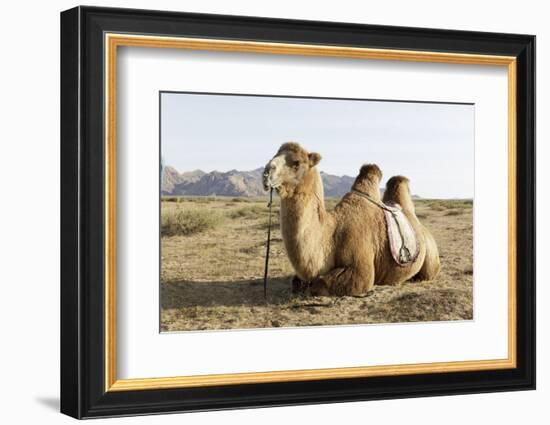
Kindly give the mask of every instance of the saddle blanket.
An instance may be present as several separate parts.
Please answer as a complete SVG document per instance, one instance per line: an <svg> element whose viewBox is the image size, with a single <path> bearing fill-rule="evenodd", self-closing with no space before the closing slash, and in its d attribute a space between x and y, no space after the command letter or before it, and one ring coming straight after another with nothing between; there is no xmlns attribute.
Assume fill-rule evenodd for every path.
<svg viewBox="0 0 550 425"><path fill-rule="evenodd" d="M384 211L391 254L395 261L401 266L405 266L415 261L419 253L418 239L412 226L402 210L399 204L394 203L385 205Z"/></svg>

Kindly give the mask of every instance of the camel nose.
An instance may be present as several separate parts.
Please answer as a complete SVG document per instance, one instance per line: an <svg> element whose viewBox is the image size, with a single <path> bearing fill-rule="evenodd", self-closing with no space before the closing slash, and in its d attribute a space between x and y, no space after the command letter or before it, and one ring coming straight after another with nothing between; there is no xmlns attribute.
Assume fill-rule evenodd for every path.
<svg viewBox="0 0 550 425"><path fill-rule="evenodd" d="M268 163L264 169L262 177L263 177L263 184L265 189L267 190L269 186L269 181L271 172L273 169L274 168L272 164L270 163Z"/></svg>
<svg viewBox="0 0 550 425"><path fill-rule="evenodd" d="M265 166L264 170L263 175L264 178L268 178L273 170L274 170L275 166L270 162Z"/></svg>

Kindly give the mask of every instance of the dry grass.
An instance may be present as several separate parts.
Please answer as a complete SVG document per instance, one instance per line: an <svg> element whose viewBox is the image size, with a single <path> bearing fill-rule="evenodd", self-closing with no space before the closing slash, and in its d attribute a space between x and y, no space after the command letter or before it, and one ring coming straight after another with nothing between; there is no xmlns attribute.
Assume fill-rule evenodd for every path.
<svg viewBox="0 0 550 425"><path fill-rule="evenodd" d="M223 220L223 216L219 212L211 211L205 208L194 208L176 209L163 209L161 215L161 235L165 237L182 235L185 236L202 232L213 229L221 224Z"/></svg>
<svg viewBox="0 0 550 425"><path fill-rule="evenodd" d="M268 292L268 303L264 302L262 280L268 215L265 199L221 198L179 198L179 202L162 202L162 213L189 210L202 211L220 218L216 225L194 233L161 238L161 330L167 331L351 324L449 320L467 320L472 318L472 201L426 200L415 201L418 216L433 233L439 245L443 269L435 281L408 283L393 287L377 286L364 298L297 297L290 293L290 281L293 271L287 259L278 224L278 198L274 203L274 212ZM333 208L337 200L327 199L327 208ZM451 211L460 211L459 215L447 214Z"/></svg>
<svg viewBox="0 0 550 425"><path fill-rule="evenodd" d="M428 205L432 209L440 211L448 209L471 209L473 204L472 200L425 200L416 202L421 202Z"/></svg>
<svg viewBox="0 0 550 425"><path fill-rule="evenodd" d="M236 209L232 208L228 215L232 218L242 218L251 219L259 217L267 212L265 208L259 205L254 204ZM231 203L227 203L226 206L232 207Z"/></svg>

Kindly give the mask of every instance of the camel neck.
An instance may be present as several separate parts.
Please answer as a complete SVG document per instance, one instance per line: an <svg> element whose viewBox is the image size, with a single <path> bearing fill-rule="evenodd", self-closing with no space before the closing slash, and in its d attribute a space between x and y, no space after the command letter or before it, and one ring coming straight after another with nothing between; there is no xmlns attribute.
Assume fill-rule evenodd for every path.
<svg viewBox="0 0 550 425"><path fill-rule="evenodd" d="M299 214L303 214L307 212L314 212L319 217L320 221L326 213L324 198L324 191L322 181L320 174L316 168L311 168L306 174L300 185L296 187L292 195L281 200L281 207L289 209Z"/></svg>
<svg viewBox="0 0 550 425"><path fill-rule="evenodd" d="M367 195L376 200L381 200L379 184L378 180L371 181L369 180L364 180L360 182L356 182L353 186L353 190L354 189Z"/></svg>
<svg viewBox="0 0 550 425"><path fill-rule="evenodd" d="M307 280L317 275L326 262L325 253L319 249L330 237L332 230L332 218L331 213L327 212L324 205L324 196L321 178L317 170L310 169L311 175L307 176L300 188L299 186L292 196L281 199L281 231L289 259L300 277Z"/></svg>
<svg viewBox="0 0 550 425"><path fill-rule="evenodd" d="M393 202L397 202L402 207L406 210L413 211L414 213L415 209L414 204L409 193L409 189L404 185L400 185L400 186L394 189L392 193L385 194L384 198L392 200Z"/></svg>

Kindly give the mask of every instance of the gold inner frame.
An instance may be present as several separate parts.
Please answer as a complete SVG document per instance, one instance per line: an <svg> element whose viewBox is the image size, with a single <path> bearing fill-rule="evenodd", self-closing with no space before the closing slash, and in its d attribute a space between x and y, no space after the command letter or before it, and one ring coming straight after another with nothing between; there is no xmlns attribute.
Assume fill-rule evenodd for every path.
<svg viewBox="0 0 550 425"><path fill-rule="evenodd" d="M504 56L364 48L225 40L134 35L106 33L105 41L105 216L105 391L120 391L260 383L400 375L505 369L516 368L516 255L517 249L516 214L516 57ZM508 358L502 359L426 363L278 371L129 379L118 379L116 371L117 354L116 323L116 236L117 232L116 225L116 148L117 50L119 46L241 52L292 55L336 57L348 58L500 66L507 67L508 77Z"/></svg>

